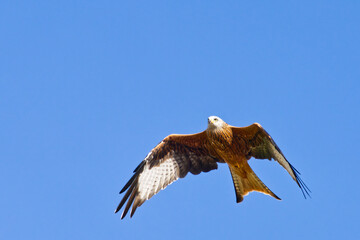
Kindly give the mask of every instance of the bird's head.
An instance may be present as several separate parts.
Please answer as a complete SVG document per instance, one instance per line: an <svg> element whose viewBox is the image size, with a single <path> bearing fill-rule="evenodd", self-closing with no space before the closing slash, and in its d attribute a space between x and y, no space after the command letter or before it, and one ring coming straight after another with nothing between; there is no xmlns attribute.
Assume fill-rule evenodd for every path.
<svg viewBox="0 0 360 240"><path fill-rule="evenodd" d="M208 117L208 129L212 129L221 128L227 125L222 119L216 116L212 116Z"/></svg>

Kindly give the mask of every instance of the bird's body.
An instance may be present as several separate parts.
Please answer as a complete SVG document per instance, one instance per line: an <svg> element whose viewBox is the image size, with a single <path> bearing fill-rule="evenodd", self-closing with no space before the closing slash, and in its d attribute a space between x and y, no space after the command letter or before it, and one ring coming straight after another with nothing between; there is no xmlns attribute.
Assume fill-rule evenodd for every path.
<svg viewBox="0 0 360 240"><path fill-rule="evenodd" d="M128 199L122 218L125 217L132 203L131 217L133 215L137 207L177 179L185 177L187 173L198 174L201 172L207 172L217 168L217 162L228 164L232 176L235 189L237 202L241 202L244 196L252 191L256 191L264 193L279 199L256 175L248 164L248 160L252 157L260 159L275 159L285 168L300 187L303 192L307 194L309 190L299 177L299 173L286 159L269 134L262 128L260 124L255 123L247 127L240 128L231 126L226 123L218 117L208 117L208 128L204 131L200 133L187 135L182 135L174 134L167 137L152 150L145 159L134 171L134 175L119 193L127 191L115 212L118 212Z"/></svg>

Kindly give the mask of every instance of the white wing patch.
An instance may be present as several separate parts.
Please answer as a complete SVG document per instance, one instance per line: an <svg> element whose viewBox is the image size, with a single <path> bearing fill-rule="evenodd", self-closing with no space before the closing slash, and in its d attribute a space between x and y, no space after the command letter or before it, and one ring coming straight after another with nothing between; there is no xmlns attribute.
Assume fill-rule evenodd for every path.
<svg viewBox="0 0 360 240"><path fill-rule="evenodd" d="M149 164L145 165L143 172L139 175L138 188L138 197L144 201L150 199L154 195L179 178L180 174L180 169L178 164L173 156L173 152L172 151L167 154L165 161L158 165L151 168L149 168Z"/></svg>
<svg viewBox="0 0 360 240"><path fill-rule="evenodd" d="M297 181L296 176L295 176L293 171L288 162L281 153L277 150L273 144L270 143L268 144L269 146L274 159L279 162L279 164L283 166L295 181Z"/></svg>

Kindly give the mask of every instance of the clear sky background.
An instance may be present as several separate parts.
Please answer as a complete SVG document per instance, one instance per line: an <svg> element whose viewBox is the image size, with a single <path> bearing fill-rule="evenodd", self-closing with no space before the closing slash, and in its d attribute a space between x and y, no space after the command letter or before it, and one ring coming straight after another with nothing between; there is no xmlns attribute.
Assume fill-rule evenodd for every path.
<svg viewBox="0 0 360 240"><path fill-rule="evenodd" d="M158 1L1 1L0 12L0 185L1 192L0 239L277 239L359 239L360 197L358 179L360 164L359 158L360 52L360 1ZM244 126L259 122L273 137L288 159L302 174L303 179L312 191L312 199L305 200L296 184L279 164L265 160L251 160L250 164L265 184L283 200L279 201L260 193L250 193L241 204L236 204L232 181L227 165L221 164L218 170L196 176L191 175L179 180L142 205L133 217L122 220L114 211L122 196L117 193L132 175L132 171L154 146L170 133L193 133L205 130L209 115L218 115L231 125Z"/></svg>

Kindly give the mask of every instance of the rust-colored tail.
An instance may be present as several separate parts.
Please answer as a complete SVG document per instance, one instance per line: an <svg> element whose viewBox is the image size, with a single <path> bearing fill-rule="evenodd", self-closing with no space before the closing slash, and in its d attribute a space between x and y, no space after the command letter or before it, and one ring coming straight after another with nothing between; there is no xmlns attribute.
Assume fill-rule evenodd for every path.
<svg viewBox="0 0 360 240"><path fill-rule="evenodd" d="M229 166L230 170L232 176L236 194L236 199L237 203L241 202L242 201L244 196L246 196L249 192L254 191L262 192L263 193L271 196L279 200L282 200L272 192L257 176L253 171L247 162L243 161L237 166Z"/></svg>

